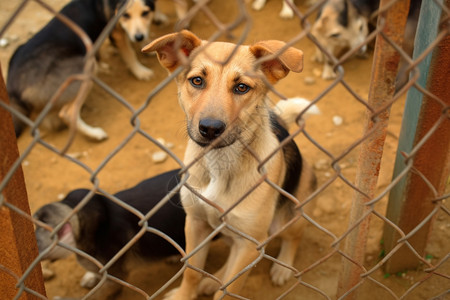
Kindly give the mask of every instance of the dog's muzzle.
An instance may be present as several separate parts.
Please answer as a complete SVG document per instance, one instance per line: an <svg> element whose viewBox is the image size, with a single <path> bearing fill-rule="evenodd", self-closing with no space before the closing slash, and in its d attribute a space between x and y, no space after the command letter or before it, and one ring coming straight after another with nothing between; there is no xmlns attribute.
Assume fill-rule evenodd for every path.
<svg viewBox="0 0 450 300"><path fill-rule="evenodd" d="M209 141L212 141L218 137L225 131L226 125L225 123L219 120L213 119L211 119L207 118L209 119L204 119L200 120L199 125L199 132L203 138L204 138Z"/></svg>
<svg viewBox="0 0 450 300"><path fill-rule="evenodd" d="M220 120L214 119L206 118L199 121L198 126L193 127L188 125L188 133L190 138L197 144L202 147L206 147L212 144L214 144L213 148L221 148L229 146L233 144L237 139L237 132L226 132L227 124Z"/></svg>
<svg viewBox="0 0 450 300"><path fill-rule="evenodd" d="M134 37L137 42L143 41L144 39L144 35L141 33L136 33Z"/></svg>

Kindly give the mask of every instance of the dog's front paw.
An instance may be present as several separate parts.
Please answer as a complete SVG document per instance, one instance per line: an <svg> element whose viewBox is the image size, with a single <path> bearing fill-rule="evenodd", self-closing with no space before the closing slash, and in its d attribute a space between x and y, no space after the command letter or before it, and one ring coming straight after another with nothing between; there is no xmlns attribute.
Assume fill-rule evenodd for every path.
<svg viewBox="0 0 450 300"><path fill-rule="evenodd" d="M89 272L86 272L80 281L80 283L81 287L89 289L92 289L100 280L98 276L95 273L91 272L87 271Z"/></svg>
<svg viewBox="0 0 450 300"><path fill-rule="evenodd" d="M292 277L293 273L291 270L281 265L277 264L274 263L270 271L271 279L274 285L279 286L283 285L284 284Z"/></svg>
<svg viewBox="0 0 450 300"><path fill-rule="evenodd" d="M335 72L334 73L333 68L326 63L325 62L322 74L322 78L326 80L328 80L335 79L337 76Z"/></svg>
<svg viewBox="0 0 450 300"><path fill-rule="evenodd" d="M266 0L255 0L252 5L252 7L253 9L258 11L262 9L264 7Z"/></svg>
<svg viewBox="0 0 450 300"><path fill-rule="evenodd" d="M85 134L90 138L98 141L102 141L108 138L108 136L107 134L102 128L98 127L91 127Z"/></svg>
<svg viewBox="0 0 450 300"><path fill-rule="evenodd" d="M214 294L215 292L219 290L220 286L221 286L219 282L216 281L211 278L207 277L206 277L202 279L198 287L198 291L197 289L199 295L205 295L209 296Z"/></svg>
<svg viewBox="0 0 450 300"><path fill-rule="evenodd" d="M290 19L294 17L294 11L289 7L283 7L283 8L280 13L280 17L284 19Z"/></svg>
<svg viewBox="0 0 450 300"><path fill-rule="evenodd" d="M142 65L138 65L131 70L133 74L137 79L142 80L147 80L151 79L154 75L154 72L150 69Z"/></svg>

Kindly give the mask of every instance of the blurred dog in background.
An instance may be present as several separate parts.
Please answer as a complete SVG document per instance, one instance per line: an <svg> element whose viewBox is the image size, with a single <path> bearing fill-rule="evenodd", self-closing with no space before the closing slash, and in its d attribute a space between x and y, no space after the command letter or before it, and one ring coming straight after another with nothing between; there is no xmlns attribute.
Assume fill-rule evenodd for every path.
<svg viewBox="0 0 450 300"><path fill-rule="evenodd" d="M355 48L365 40L369 32L368 21L371 9L366 5L355 6L354 2L362 2L362 0L328 0L320 9L317 19L313 25L311 32L324 49L331 55L337 58L341 57L347 51ZM322 78L327 79L332 79L336 77L336 73L334 72L332 62L329 57L322 52L317 46L313 60L323 64ZM363 45L357 52L358 55L364 55L367 49L367 45Z"/></svg>
<svg viewBox="0 0 450 300"><path fill-rule="evenodd" d="M40 113L68 78L84 72L85 64L86 46L80 37L70 28L55 16L49 23L24 44L18 47L9 62L9 70L7 78L7 88L12 106L27 117ZM116 46L127 67L135 77L141 80L149 80L153 75L153 71L140 63L132 46L132 42L140 42L148 39L150 27L155 14L155 0L73 0L63 7L60 13L76 24L85 32L92 42L96 41L108 22L126 5L125 10L110 35L111 43ZM58 99L53 105L42 124L44 128L52 130L58 129L71 123L71 119L76 112L73 102L79 92L81 80L73 80L64 90ZM91 139L100 140L107 138L107 134L101 127L93 127L85 123L77 112L77 130ZM13 119L16 135L20 135L26 125L21 119L13 113ZM180 7L180 16L185 13L187 7L174 0L175 7ZM95 65L90 71L95 72Z"/></svg>
<svg viewBox="0 0 450 300"><path fill-rule="evenodd" d="M346 52L357 47L363 43L369 34L376 26L376 18L372 20L370 18L379 8L379 0L327 0L319 12L317 19L313 25L311 32L324 49L330 54L339 59ZM413 45L417 24L418 17L421 5L421 0L411 1L404 37L403 48L407 54L412 55ZM316 46L316 53L313 60L323 64L322 78L327 79L332 79L336 77L331 60ZM404 84L407 80L406 67L404 61L402 60L397 81L398 86ZM364 57L367 50L367 44L363 44L356 53L359 57Z"/></svg>

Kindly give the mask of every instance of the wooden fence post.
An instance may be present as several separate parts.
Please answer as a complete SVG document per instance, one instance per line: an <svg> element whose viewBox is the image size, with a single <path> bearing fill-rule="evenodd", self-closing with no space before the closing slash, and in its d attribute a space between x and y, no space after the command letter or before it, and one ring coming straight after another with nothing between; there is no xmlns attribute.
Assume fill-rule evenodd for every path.
<svg viewBox="0 0 450 300"><path fill-rule="evenodd" d="M447 178L450 171L450 87L449 83L450 73L450 38L448 34L419 66L420 74L418 84L424 87L444 103L439 102L413 88L409 91L403 120L394 172L394 179L405 169L405 158L402 153L409 155L417 145L439 120L439 125L412 158L413 162L412 168L419 171L432 184L439 195L443 195ZM425 181L414 172L410 171L391 191L386 216L406 234L410 233L427 217L431 214L436 204L431 201L436 197ZM440 18L441 8L433 1L422 1L422 5L416 37L414 58L418 57L437 37ZM421 260L404 244L387 262L385 269L387 273L395 273L417 267ZM407 240L419 255L424 256L427 239L432 225L432 219L411 236ZM397 246L400 235L392 226L386 224L384 231L385 252L388 253ZM450 1L446 0L447 8Z"/></svg>
<svg viewBox="0 0 450 300"><path fill-rule="evenodd" d="M22 292L16 287L18 280L24 273L38 255L38 250L34 232L33 224L28 220L22 216L6 207L3 202L11 204L28 214L30 213L23 173L21 168L19 167L1 192L2 196L0 199L0 299L13 299L19 295L18 299L25 300L38 299L38 296L26 292ZM0 183L4 181L5 176L19 156L12 120L10 113L0 106ZM27 277L25 281L25 286L40 295L45 296L45 291L41 269L38 263L38 267L34 268ZM9 103L7 92L0 66L0 101ZM2 197L4 202L1 201Z"/></svg>

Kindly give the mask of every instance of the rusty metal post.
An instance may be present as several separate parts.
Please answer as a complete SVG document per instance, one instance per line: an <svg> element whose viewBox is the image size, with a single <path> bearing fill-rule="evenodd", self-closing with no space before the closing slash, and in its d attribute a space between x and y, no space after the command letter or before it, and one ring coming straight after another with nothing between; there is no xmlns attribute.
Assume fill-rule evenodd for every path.
<svg viewBox="0 0 450 300"><path fill-rule="evenodd" d="M7 208L0 202L0 299L14 299L16 295L21 294L20 299L38 299L39 297L26 292L20 292L16 287L18 278L20 278L38 255L37 243L35 239L33 226L30 221ZM0 182L2 182L13 164L18 159L19 155L13 125L12 119L8 111L0 107ZM4 201L13 205L28 214L30 213L22 168L18 168L5 187L1 192L3 197ZM41 269L42 268L38 267L32 270L25 281L25 286L41 295L46 296L45 291ZM0 66L0 101L9 103L8 97Z"/></svg>
<svg viewBox="0 0 450 300"><path fill-rule="evenodd" d="M390 112L388 104L392 101L395 90L395 83L400 57L399 53L390 45L387 38L401 46L409 8L409 0L399 0L389 9L383 11L383 7L393 1L387 0L381 0L377 28L382 28L376 39L368 104L374 111L366 110L366 123L364 133L367 137L361 145L355 186L360 190L354 193L349 221L349 228L350 232L346 237L343 251L343 266L339 280L337 295L346 299L358 299L358 290L353 290L361 281L361 274L365 271L363 266L370 219L370 208L365 204L373 198L377 183ZM383 108L388 107L374 117L374 113Z"/></svg>
<svg viewBox="0 0 450 300"><path fill-rule="evenodd" d="M450 38L448 34L419 66L421 76L418 83L440 99L443 104L416 90L409 91L397 154L397 159L394 171L394 178L400 174L405 168L405 158L401 153L408 155L434 126L440 120L439 125L425 142L412 157L413 161L412 168L420 172L433 186L438 195L443 195L445 191L445 186L450 170L450 87L449 83L450 73ZM391 191L386 216L406 234L410 233L427 217L431 214L436 204L431 201L437 197L425 181L414 172L409 172L407 176ZM434 1L423 1L416 40L414 57L418 57L431 43L437 36L441 10ZM394 273L417 267L421 260L404 244L386 263L385 270L389 273ZM420 256L424 256L426 244L432 223L432 219L406 240ZM386 225L384 231L385 250L388 254L398 243L400 235L392 226ZM446 0L448 8L450 1ZM448 20L444 26L449 26Z"/></svg>

